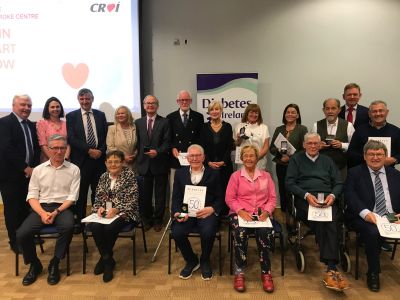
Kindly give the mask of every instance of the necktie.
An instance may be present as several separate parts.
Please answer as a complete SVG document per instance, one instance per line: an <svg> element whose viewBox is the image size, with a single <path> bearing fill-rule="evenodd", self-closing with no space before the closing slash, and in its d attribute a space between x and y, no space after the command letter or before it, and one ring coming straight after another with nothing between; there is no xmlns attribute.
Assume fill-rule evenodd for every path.
<svg viewBox="0 0 400 300"><path fill-rule="evenodd" d="M375 211L378 215L382 216L386 214L386 204L385 197L381 180L379 176L380 172L381 171L377 171L373 172L375 175L375 202L376 200L375 207Z"/></svg>
<svg viewBox="0 0 400 300"><path fill-rule="evenodd" d="M87 122L87 143L92 149L96 148L96 141L92 124L90 116L90 112L86 112Z"/></svg>
<svg viewBox="0 0 400 300"><path fill-rule="evenodd" d="M148 129L147 127L148 134L148 138L151 139L152 131L152 127L153 119L150 118L148 121Z"/></svg>
<svg viewBox="0 0 400 300"><path fill-rule="evenodd" d="M188 118L188 114L185 112L184 111L183 118L183 124L185 128L187 126Z"/></svg>
<svg viewBox="0 0 400 300"><path fill-rule="evenodd" d="M28 126L26 120L24 120L20 123L22 123L25 136L26 140L26 146L28 150L28 154L26 163L30 166L32 166L33 158L34 155L32 143L30 133L29 127Z"/></svg>
<svg viewBox="0 0 400 300"><path fill-rule="evenodd" d="M349 107L348 110L347 120L349 123L353 123L353 113L354 109L353 107Z"/></svg>

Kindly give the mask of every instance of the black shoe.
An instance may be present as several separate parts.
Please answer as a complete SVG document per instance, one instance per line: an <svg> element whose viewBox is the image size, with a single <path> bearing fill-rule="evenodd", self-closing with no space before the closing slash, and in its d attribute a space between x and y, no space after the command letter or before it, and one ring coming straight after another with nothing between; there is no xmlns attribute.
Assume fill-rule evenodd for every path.
<svg viewBox="0 0 400 300"><path fill-rule="evenodd" d="M82 228L81 224L77 223L75 225L74 223L73 229L73 233L76 234L81 234L82 232Z"/></svg>
<svg viewBox="0 0 400 300"><path fill-rule="evenodd" d="M162 229L162 224L155 224L154 227L154 231L156 232L160 232Z"/></svg>
<svg viewBox="0 0 400 300"><path fill-rule="evenodd" d="M388 252L392 252L393 249L391 245L386 242L384 242L381 247L382 250Z"/></svg>
<svg viewBox="0 0 400 300"><path fill-rule="evenodd" d="M153 226L151 226L153 225L149 223L145 223L143 226L145 232L149 231Z"/></svg>
<svg viewBox="0 0 400 300"><path fill-rule="evenodd" d="M30 266L28 273L24 276L22 283L25 287L26 286L30 285L35 282L39 274L43 271L43 267L40 261L36 262L38 263L31 263Z"/></svg>
<svg viewBox="0 0 400 300"><path fill-rule="evenodd" d="M187 262L185 266L181 271L179 277L179 278L184 279L189 279L192 275L194 271L198 270L200 266L199 261L196 257L196 260L191 262Z"/></svg>
<svg viewBox="0 0 400 300"><path fill-rule="evenodd" d="M370 272L372 273L367 273L367 285L369 289L370 290L374 292L378 292L380 290L380 286L379 273Z"/></svg>
<svg viewBox="0 0 400 300"><path fill-rule="evenodd" d="M109 258L111 259L104 260L104 267L103 280L104 282L108 282L112 280L113 278L113 271L115 267L115 261L113 258Z"/></svg>
<svg viewBox="0 0 400 300"><path fill-rule="evenodd" d="M56 285L60 280L60 276L59 267L58 263L55 263L51 261L48 268L48 274L47 281L49 285Z"/></svg>
<svg viewBox="0 0 400 300"><path fill-rule="evenodd" d="M213 276L213 272L211 266L210 261L206 261L201 263L201 275L202 279L206 281L211 280Z"/></svg>
<svg viewBox="0 0 400 300"><path fill-rule="evenodd" d="M104 268L105 268L104 264L104 260L100 257L100 258L96 265L95 264L94 273L95 275L99 275L103 273L104 273Z"/></svg>
<svg viewBox="0 0 400 300"><path fill-rule="evenodd" d="M16 244L18 243L10 243L10 247L12 251L16 254L23 254L23 252L22 248L18 245Z"/></svg>

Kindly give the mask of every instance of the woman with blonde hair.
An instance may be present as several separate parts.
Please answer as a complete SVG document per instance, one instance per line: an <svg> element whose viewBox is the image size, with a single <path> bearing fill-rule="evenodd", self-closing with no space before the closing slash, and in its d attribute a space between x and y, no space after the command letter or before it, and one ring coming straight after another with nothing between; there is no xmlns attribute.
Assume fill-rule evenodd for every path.
<svg viewBox="0 0 400 300"><path fill-rule="evenodd" d="M106 141L107 145L107 151L118 150L122 151L125 156L124 162L130 169L134 171L134 160L137 152L136 148L137 144L136 133L136 128L134 124L134 120L132 114L129 109L125 106L119 106L115 112L115 121L114 125L110 125L108 129L107 137Z"/></svg>

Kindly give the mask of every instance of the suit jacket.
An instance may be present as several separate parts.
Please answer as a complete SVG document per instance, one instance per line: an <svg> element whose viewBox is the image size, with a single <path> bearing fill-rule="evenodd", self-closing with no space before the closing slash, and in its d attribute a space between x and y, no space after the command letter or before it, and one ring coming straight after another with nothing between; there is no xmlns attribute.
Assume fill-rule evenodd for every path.
<svg viewBox="0 0 400 300"><path fill-rule="evenodd" d="M367 164L362 164L350 169L348 173L344 191L345 202L347 203L346 214L346 219L350 221L359 217L359 213L364 209L374 210L375 202L375 193L373 184ZM400 214L400 172L392 167L385 167L385 169L393 211Z"/></svg>
<svg viewBox="0 0 400 300"><path fill-rule="evenodd" d="M186 127L184 127L180 113L179 109L171 113L165 117L169 120L171 132L171 148L177 148L181 152L186 152L189 146L193 144L200 144L200 135L201 129L204 123L204 119L203 115L197 112L190 109L189 115L188 122ZM178 160L171 153L170 164L171 168L179 168L180 164Z"/></svg>
<svg viewBox="0 0 400 300"><path fill-rule="evenodd" d="M361 125L369 122L370 121L368 111L369 113L369 109L366 107L358 104L357 107L356 114L356 118L354 124L353 123L354 128L356 128ZM346 107L347 106L343 105L339 114L339 118L345 119L346 121L345 114Z"/></svg>
<svg viewBox="0 0 400 300"><path fill-rule="evenodd" d="M0 119L0 135L1 139L0 148L0 181L18 180L25 178L24 169L28 166L25 161L26 153L25 136L22 127L14 113L12 113ZM40 152L41 152L36 131L36 126L31 121L27 120L28 125L31 133L32 140L32 144L34 152L33 162L31 166L32 167L38 166L40 159Z"/></svg>
<svg viewBox="0 0 400 300"><path fill-rule="evenodd" d="M216 214L219 214L222 208L224 201L222 194L219 172L214 170L207 166L205 166L203 177L197 186L205 186L207 187L205 203L205 206L212 206L214 209ZM171 212L173 216L177 212L181 212L185 189L185 185L194 185L191 181L190 167L188 165L177 170L175 174L173 189L172 202Z"/></svg>
<svg viewBox="0 0 400 300"><path fill-rule="evenodd" d="M80 167L82 166L85 160L89 158L88 152L90 147L87 143L82 116L81 109L79 109L66 114L67 128L68 142L71 147L71 157L70 155L71 162L75 164ZM96 109L92 109L95 122L96 126L96 130L98 141L97 149L102 151L102 157L98 159L103 163L107 147L106 144L106 139L108 128L106 118L104 113Z"/></svg>
<svg viewBox="0 0 400 300"><path fill-rule="evenodd" d="M168 173L169 169L170 134L170 127L167 119L157 115L154 122L152 132L151 139L149 140L147 129L147 118L146 116L136 120L135 122L137 138L137 147L138 151L136 161L136 167L139 174L144 175L150 171L152 175L159 175ZM144 147L147 146L156 150L158 154L156 157L152 158L144 154Z"/></svg>

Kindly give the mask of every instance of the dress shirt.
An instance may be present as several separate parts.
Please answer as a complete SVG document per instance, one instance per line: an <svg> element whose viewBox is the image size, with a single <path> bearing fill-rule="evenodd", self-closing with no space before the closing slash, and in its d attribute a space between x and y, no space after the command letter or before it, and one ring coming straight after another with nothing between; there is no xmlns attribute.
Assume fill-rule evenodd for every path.
<svg viewBox="0 0 400 300"><path fill-rule="evenodd" d="M96 142L96 146L98 145L98 141L96 125L95 119L92 110L88 111L91 114L89 114L91 121L92 126ZM87 120L88 114L87 116L86 111L81 108L81 111L84 128L86 137L86 140L88 140L88 133L87 124Z"/></svg>
<svg viewBox="0 0 400 300"><path fill-rule="evenodd" d="M62 165L57 168L51 165L50 160L49 160L34 168L29 184L29 189L27 197L27 201L30 199L38 199L40 203L62 203L66 200L75 201L78 199L80 179L80 171L77 166L65 160Z"/></svg>
<svg viewBox="0 0 400 300"><path fill-rule="evenodd" d="M205 168L203 164L201 171L199 172L194 173L193 174L192 169L190 166L189 170L191 177L191 182L195 185L197 185L201 180L204 174L204 173Z"/></svg>
<svg viewBox="0 0 400 300"><path fill-rule="evenodd" d="M184 123L184 115L186 112L187 116L188 121L189 119L190 113L190 109L185 112L180 109L179 110L179 111L181 118L182 123Z"/></svg>
<svg viewBox="0 0 400 300"><path fill-rule="evenodd" d="M353 108L352 115L353 115L353 119L351 120L353 120L352 124L354 124L356 120L356 113L358 105L357 103ZM345 104L345 120L347 120L348 113L349 107L349 106Z"/></svg>
<svg viewBox="0 0 400 300"><path fill-rule="evenodd" d="M379 171L379 177L381 180L385 198L387 212L392 213L393 213L393 210L390 195L385 169L383 166ZM374 192L375 190L375 177L376 175L374 173L375 171L368 167L370 174L373 186L374 186ZM365 219L366 215L371 212L369 209L363 209L359 214L361 218ZM375 206L374 208L374 213L375 211Z"/></svg>
<svg viewBox="0 0 400 300"><path fill-rule="evenodd" d="M148 132L149 129L148 128L149 120L152 119L152 127L151 129L155 128L154 127L155 120L157 115L155 115L151 117L150 118L147 114L146 119L146 127Z"/></svg>
<svg viewBox="0 0 400 300"><path fill-rule="evenodd" d="M342 148L340 148L344 151L347 151L348 147L354 132L356 132L352 123L348 122L347 131L348 142L346 143L342 142ZM332 123L332 124L327 121L326 120L327 126L327 134L336 136L337 129L338 125L338 117L334 123ZM317 123L314 123L313 125L312 132L317 133Z"/></svg>

